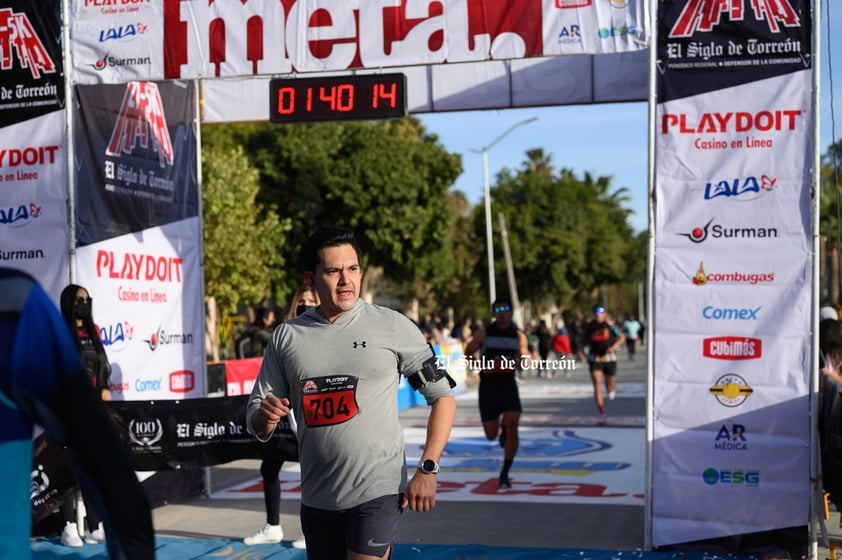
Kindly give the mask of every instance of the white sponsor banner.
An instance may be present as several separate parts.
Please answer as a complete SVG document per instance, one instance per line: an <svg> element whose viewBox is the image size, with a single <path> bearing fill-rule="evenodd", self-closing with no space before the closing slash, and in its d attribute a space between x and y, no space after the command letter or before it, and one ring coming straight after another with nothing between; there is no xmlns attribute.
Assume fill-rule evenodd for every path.
<svg viewBox="0 0 842 560"><path fill-rule="evenodd" d="M652 541L655 546L767 531L806 524L809 513L809 414L812 283L809 200L813 117L809 96L810 71L803 71L663 102L656 109L655 245L653 302L655 318L652 489Z"/></svg>
<svg viewBox="0 0 842 560"><path fill-rule="evenodd" d="M649 40L647 1L643 0L616 2L589 0L549 0L515 4L490 0L456 0L443 3L412 2L407 0L377 2L312 0L288 2L180 0L118 1L110 2L72 2L71 35L75 83L116 83L134 80L187 79L337 71L364 68L380 68L517 59L557 55L613 53L644 50Z"/></svg>
<svg viewBox="0 0 842 560"><path fill-rule="evenodd" d="M100 330L112 368L111 381L114 400L143 400L191 398L205 396L204 306L202 301L201 246L199 218L191 218L136 233L114 238L77 249L78 283L88 289L93 299L94 318Z"/></svg>
<svg viewBox="0 0 842 560"><path fill-rule="evenodd" d="M65 117L63 112L55 111L48 114L4 127L0 147L0 265L29 272L58 305L59 294L69 280L69 237L67 225L68 206L67 189L67 167L65 145Z"/></svg>

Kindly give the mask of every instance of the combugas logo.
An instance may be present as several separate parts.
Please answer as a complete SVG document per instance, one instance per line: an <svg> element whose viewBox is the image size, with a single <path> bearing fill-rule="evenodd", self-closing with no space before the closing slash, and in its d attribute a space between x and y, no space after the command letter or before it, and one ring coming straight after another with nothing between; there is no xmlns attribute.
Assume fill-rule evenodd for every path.
<svg viewBox="0 0 842 560"><path fill-rule="evenodd" d="M752 387L739 375L733 373L729 373L720 377L716 382L709 390L719 403L727 407L736 407L742 404L753 392Z"/></svg>
<svg viewBox="0 0 842 560"><path fill-rule="evenodd" d="M774 272L764 273L747 273L738 271L723 273L706 273L702 261L692 280L693 285L703 286L709 284L745 284L754 285L774 282Z"/></svg>

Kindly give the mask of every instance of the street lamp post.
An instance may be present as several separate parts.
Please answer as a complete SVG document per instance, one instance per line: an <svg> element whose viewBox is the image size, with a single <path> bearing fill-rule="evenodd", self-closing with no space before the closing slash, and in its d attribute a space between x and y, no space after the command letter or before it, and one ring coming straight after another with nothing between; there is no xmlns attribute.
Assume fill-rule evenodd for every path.
<svg viewBox="0 0 842 560"><path fill-rule="evenodd" d="M481 150L471 149L474 153L480 153L482 157L484 198L485 210L486 236L488 267L489 293L490 300L489 303L493 303L496 298L496 288L494 264L490 190L488 163L488 151L516 128L523 125L536 121L538 117L531 117L531 118L520 121L511 126L504 132L489 144L483 147Z"/></svg>

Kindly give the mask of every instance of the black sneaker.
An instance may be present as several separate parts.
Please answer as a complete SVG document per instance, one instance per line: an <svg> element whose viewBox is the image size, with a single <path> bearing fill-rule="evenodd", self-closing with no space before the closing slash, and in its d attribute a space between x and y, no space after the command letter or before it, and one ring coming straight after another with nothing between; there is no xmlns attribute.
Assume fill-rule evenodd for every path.
<svg viewBox="0 0 842 560"><path fill-rule="evenodd" d="M512 486L508 476L501 476L499 480L499 489L511 489Z"/></svg>
<svg viewBox="0 0 842 560"><path fill-rule="evenodd" d="M499 437L499 444L501 448L505 447L506 435L506 429L505 424L501 425L501 431Z"/></svg>

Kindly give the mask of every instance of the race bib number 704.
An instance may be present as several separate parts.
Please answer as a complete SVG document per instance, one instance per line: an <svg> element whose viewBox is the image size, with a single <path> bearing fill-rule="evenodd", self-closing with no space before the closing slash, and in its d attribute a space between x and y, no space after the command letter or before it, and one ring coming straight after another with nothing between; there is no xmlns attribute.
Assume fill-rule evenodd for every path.
<svg viewBox="0 0 842 560"><path fill-rule="evenodd" d="M356 399L358 380L357 376L339 375L304 379L299 382L302 387L304 419L308 427L314 427L340 424L349 420L358 414L359 410Z"/></svg>

